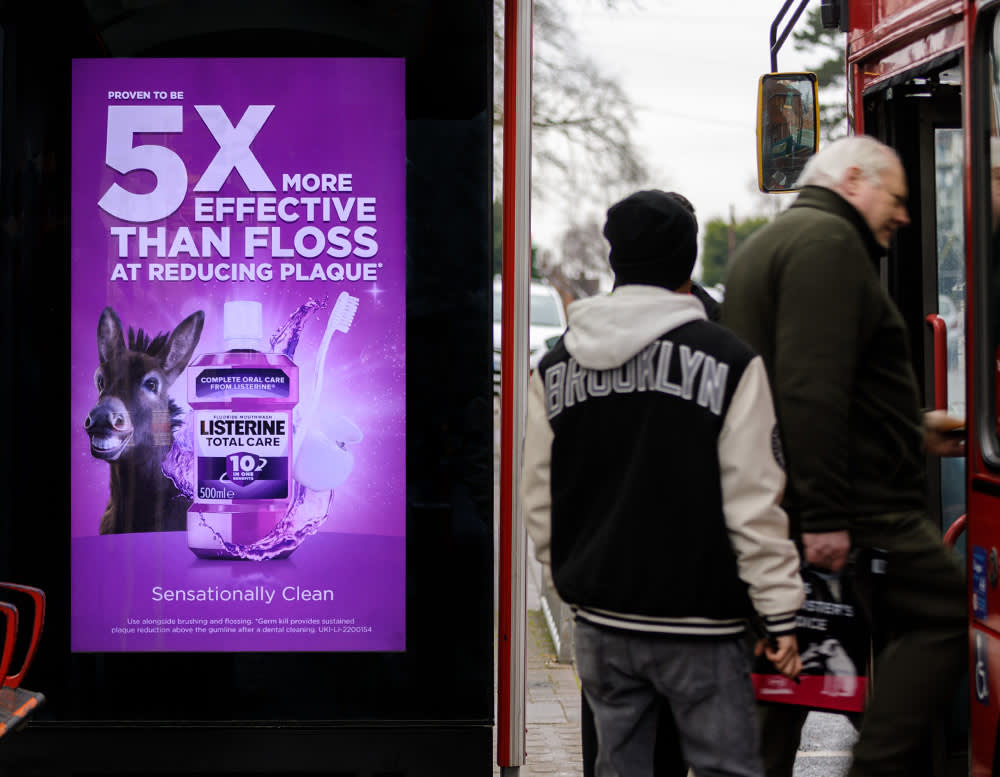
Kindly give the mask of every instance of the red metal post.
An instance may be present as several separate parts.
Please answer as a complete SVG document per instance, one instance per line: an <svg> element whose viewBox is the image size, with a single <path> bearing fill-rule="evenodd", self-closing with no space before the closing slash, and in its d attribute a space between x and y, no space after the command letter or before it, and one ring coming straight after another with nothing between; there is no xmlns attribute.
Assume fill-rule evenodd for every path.
<svg viewBox="0 0 1000 777"><path fill-rule="evenodd" d="M517 498L526 400L528 297L530 273L530 142L531 120L531 32L532 0L509 0L505 3L503 163L501 361L499 571L497 739L497 761L504 775L516 774L525 757L525 699L526 533Z"/></svg>

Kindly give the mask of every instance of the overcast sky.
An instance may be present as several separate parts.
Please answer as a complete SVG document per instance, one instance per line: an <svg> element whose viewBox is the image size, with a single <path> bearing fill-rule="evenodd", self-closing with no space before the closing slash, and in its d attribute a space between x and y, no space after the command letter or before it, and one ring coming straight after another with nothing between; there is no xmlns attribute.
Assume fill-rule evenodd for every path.
<svg viewBox="0 0 1000 777"><path fill-rule="evenodd" d="M646 159L652 175L649 186L683 192L694 204L702 224L715 217L728 218L732 206L737 220L761 214L761 194L756 191L755 115L758 78L770 70L769 40L771 24L783 0L619 0L618 8L610 12L597 0L565 0L569 25L575 30L580 46L610 75L615 76L637 109L634 137ZM561 207L532 205L532 235L535 245L554 250L567 223ZM814 65L816 57L796 52L790 36L778 55L779 70L803 70L805 60ZM603 225L604 212L594 212L595 219ZM790 195L767 195L780 198L783 208ZM807 11L820 2L811 0Z"/></svg>

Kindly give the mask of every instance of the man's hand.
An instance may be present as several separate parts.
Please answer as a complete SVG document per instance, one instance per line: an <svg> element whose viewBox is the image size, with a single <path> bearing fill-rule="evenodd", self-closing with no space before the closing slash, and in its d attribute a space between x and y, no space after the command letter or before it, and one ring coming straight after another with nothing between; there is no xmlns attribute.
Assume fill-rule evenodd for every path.
<svg viewBox="0 0 1000 777"><path fill-rule="evenodd" d="M755 647L755 655L765 654L778 670L782 674L791 679L796 678L802 669L802 663L798 653L797 640L795 634L776 636L777 648L769 647L766 639L759 640Z"/></svg>
<svg viewBox="0 0 1000 777"><path fill-rule="evenodd" d="M847 529L835 532L813 533L802 533L802 542L806 561L810 564L817 567L835 572L840 571L846 565L851 545L850 535Z"/></svg>
<svg viewBox="0 0 1000 777"><path fill-rule="evenodd" d="M927 452L942 457L952 457L965 455L965 436L964 431L965 419L949 416L945 410L933 410L925 413L924 418L925 437L924 445Z"/></svg>

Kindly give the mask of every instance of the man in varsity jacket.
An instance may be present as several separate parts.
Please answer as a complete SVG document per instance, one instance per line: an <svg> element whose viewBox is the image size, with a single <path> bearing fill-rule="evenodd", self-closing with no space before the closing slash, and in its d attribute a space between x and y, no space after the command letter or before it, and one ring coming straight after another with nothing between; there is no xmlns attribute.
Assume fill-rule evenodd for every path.
<svg viewBox="0 0 1000 777"><path fill-rule="evenodd" d="M662 699L670 704L686 761L699 774L761 776L753 693L743 635L748 619L756 614L778 643L765 651L781 672L794 677L801 667L794 635L795 613L804 599L798 559L780 503L785 481L767 376L760 358L730 332L707 320L702 304L688 292L696 253L695 220L673 196L654 190L637 192L609 209L605 229L616 286L612 294L571 303L567 333L542 360L530 381L523 481L526 520L540 562L549 566L557 592L576 611L576 664L598 731L597 777L652 775L653 740Z"/></svg>

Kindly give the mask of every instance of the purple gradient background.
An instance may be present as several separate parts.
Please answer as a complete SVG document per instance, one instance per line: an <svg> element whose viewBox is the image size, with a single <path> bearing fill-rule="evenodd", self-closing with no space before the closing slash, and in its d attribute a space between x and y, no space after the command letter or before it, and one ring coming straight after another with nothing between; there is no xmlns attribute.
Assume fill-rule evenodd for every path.
<svg viewBox="0 0 1000 777"><path fill-rule="evenodd" d="M327 357L321 410L351 418L365 436L353 449L355 470L337 491L322 533L405 536L405 67L400 59L74 60L73 69L71 391L70 428L74 589L88 588L87 598L74 598L73 650L124 650L152 648L96 640L91 633L106 615L148 617L145 598L120 576L120 563L104 564L104 548L114 545L119 557L171 577L173 587L183 588L195 561L181 532L156 538L156 547L176 545L183 553L163 552L151 557L148 536L98 537L98 525L108 498L109 464L92 458L82 421L97 399L92 377L97 366L96 326L101 309L111 304L125 325L154 334L168 331L195 310L205 311L205 327L195 355L222 350L222 308L226 300L255 299L263 304L264 334L270 336L306 299L328 297L329 307L308 318L295 354L300 376L300 408L312 399L317 353L331 307L342 290L361 299L350 332L334 334ZM104 164L108 106L112 104L184 105L183 133L136 135L135 143L168 146L186 162L190 191L177 213L147 227L167 226L168 246L174 228L185 223L196 237L204 224L193 221L194 186L220 147L193 107L219 104L235 127L248 105L276 105L250 148L277 190L259 195L281 198L282 173L350 173L354 178L351 192L287 192L288 196L376 197L378 254L369 259L325 257L325 262L381 262L377 283L358 281L185 282L109 281L117 262L242 262L243 227L255 222L233 223L231 257L120 258L108 228L120 224L96 205L113 182L138 193L153 189L153 175L143 170L123 176ZM383 634L402 634L404 594L400 589L385 592L393 606L381 613L393 621L378 625ZM360 568L355 584L377 598L387 572L376 560ZM108 100L109 90L184 91L184 100ZM198 193L200 197L252 196L235 169L218 193ZM225 648L247 650L313 650L313 646L286 638L285 643ZM311 268L315 260L298 257L272 259L258 248L256 262L289 262ZM289 246L296 230L310 223L302 219L282 226L282 245ZM183 377L169 391L185 411L189 410ZM314 535L291 558L303 565L314 557L306 551ZM394 645L327 647L323 649L402 649ZM219 579L230 579L229 563L219 565ZM197 567L199 580L211 576L211 561L208 567ZM322 579L326 562L319 558L315 581ZM310 222L325 232L334 222ZM206 649L192 644L161 649Z"/></svg>

